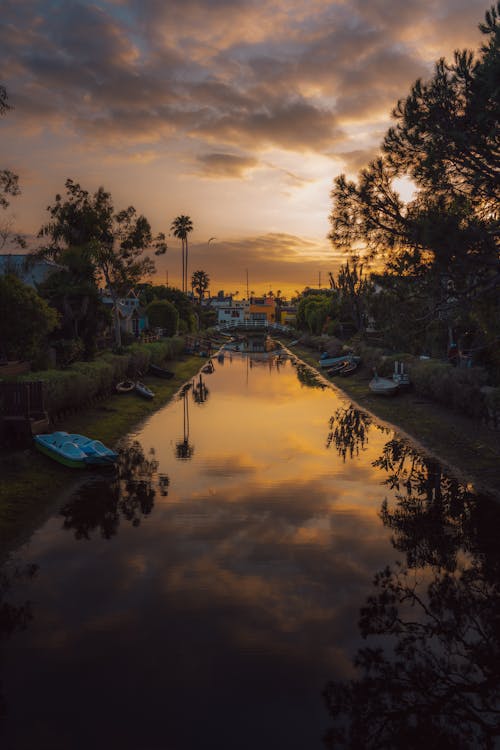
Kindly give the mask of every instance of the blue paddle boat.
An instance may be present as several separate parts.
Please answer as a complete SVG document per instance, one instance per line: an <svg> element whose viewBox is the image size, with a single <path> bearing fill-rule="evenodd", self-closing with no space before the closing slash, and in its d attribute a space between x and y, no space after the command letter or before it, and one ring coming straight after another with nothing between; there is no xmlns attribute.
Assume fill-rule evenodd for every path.
<svg viewBox="0 0 500 750"><path fill-rule="evenodd" d="M73 468L84 468L90 466L112 466L118 458L118 453L108 448L100 441L81 435L60 431L52 433L34 436L35 447L41 452L64 465Z"/></svg>

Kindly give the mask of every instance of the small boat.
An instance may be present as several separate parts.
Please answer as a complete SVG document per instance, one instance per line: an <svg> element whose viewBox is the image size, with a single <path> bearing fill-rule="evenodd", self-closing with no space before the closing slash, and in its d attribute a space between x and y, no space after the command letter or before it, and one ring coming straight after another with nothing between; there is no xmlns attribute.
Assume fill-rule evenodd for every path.
<svg viewBox="0 0 500 750"><path fill-rule="evenodd" d="M399 388L399 384L391 379L379 377L375 369L373 379L369 383L369 387L372 392L379 395L383 395L388 396L395 395Z"/></svg>
<svg viewBox="0 0 500 750"><path fill-rule="evenodd" d="M160 367L156 365L150 364L149 367L149 373L157 377L160 377L165 379L169 379L173 378L175 374L173 371Z"/></svg>
<svg viewBox="0 0 500 750"><path fill-rule="evenodd" d="M41 452L62 464L72 468L84 468L88 466L112 466L118 458L118 453L108 448L100 441L81 435L60 431L52 433L33 436L35 447Z"/></svg>
<svg viewBox="0 0 500 750"><path fill-rule="evenodd" d="M337 363L331 367L326 371L329 376L333 376L339 374L344 368L350 364L349 360L345 359Z"/></svg>
<svg viewBox="0 0 500 750"><path fill-rule="evenodd" d="M138 394L147 399L152 399L155 394L150 388L140 381L135 382L135 390Z"/></svg>
<svg viewBox="0 0 500 750"><path fill-rule="evenodd" d="M350 375L357 370L360 364L360 361L356 361L352 360L344 365L340 370L338 374L342 377L345 377Z"/></svg>
<svg viewBox="0 0 500 750"><path fill-rule="evenodd" d="M350 361L357 361L359 362L361 358L356 356L352 354L346 354L336 357L328 357L328 355L322 355L318 363L321 368L327 367L331 367L341 362Z"/></svg>
<svg viewBox="0 0 500 750"><path fill-rule="evenodd" d="M213 373L215 368L214 367L213 362L210 360L201 370L202 373L209 374Z"/></svg>
<svg viewBox="0 0 500 750"><path fill-rule="evenodd" d="M120 381L116 386L116 390L117 392L122 394L124 393L128 393L132 392L135 388L135 382L130 380Z"/></svg>

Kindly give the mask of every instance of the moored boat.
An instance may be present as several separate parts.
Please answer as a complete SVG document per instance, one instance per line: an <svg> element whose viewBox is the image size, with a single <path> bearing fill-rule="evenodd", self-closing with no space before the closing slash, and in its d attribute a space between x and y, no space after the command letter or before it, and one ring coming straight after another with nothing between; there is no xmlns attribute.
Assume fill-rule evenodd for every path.
<svg viewBox="0 0 500 750"><path fill-rule="evenodd" d="M130 380L125 380L120 382L116 386L116 391L121 394L128 393L132 392L135 388L135 382Z"/></svg>
<svg viewBox="0 0 500 750"><path fill-rule="evenodd" d="M151 399L153 398L155 394L150 388L140 381L135 382L135 391L144 398Z"/></svg>
<svg viewBox="0 0 500 750"><path fill-rule="evenodd" d="M156 365L150 364L149 367L149 371L152 375L166 379L170 379L174 377L175 373L172 371L165 368L160 367Z"/></svg>
<svg viewBox="0 0 500 750"><path fill-rule="evenodd" d="M331 367L326 371L329 376L333 376L339 374L343 369L345 367L350 364L349 360L345 359L338 362Z"/></svg>
<svg viewBox="0 0 500 750"><path fill-rule="evenodd" d="M345 377L350 375L357 370L360 364L360 361L356 361L352 360L344 365L340 370L338 374L342 377Z"/></svg>
<svg viewBox="0 0 500 750"><path fill-rule="evenodd" d="M84 468L88 466L109 466L114 464L118 458L118 454L105 446L102 442L82 435L60 431L52 433L37 435L33 438L36 448L41 452L62 464L71 468Z"/></svg>
<svg viewBox="0 0 500 750"><path fill-rule="evenodd" d="M321 368L327 367L331 367L342 362L348 361L351 362L355 361L358 362L362 359L361 358L352 354L353 353L349 353L341 356L335 357L329 357L326 355L322 355L318 363Z"/></svg>
<svg viewBox="0 0 500 750"><path fill-rule="evenodd" d="M372 392L379 395L391 396L396 394L399 388L399 384L391 379L379 377L375 370L373 379L369 383L369 387Z"/></svg>

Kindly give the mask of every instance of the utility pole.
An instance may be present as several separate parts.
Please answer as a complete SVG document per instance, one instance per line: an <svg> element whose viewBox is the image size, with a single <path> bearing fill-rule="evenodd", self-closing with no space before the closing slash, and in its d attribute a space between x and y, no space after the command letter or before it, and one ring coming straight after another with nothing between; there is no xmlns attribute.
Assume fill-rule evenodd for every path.
<svg viewBox="0 0 500 750"><path fill-rule="evenodd" d="M248 273L248 269L246 269L246 296L248 302L249 300L249 282Z"/></svg>

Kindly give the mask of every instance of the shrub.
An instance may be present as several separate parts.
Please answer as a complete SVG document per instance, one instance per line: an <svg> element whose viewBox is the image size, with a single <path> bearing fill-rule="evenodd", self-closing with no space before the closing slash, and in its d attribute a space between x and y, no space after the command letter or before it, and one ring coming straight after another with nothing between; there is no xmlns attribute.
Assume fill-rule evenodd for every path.
<svg viewBox="0 0 500 750"><path fill-rule="evenodd" d="M81 362L73 364L65 370L48 369L37 373L37 379L45 384L45 401L48 412L52 416L69 409L79 408L101 394L109 393L116 383L128 376L134 377L139 372L145 372L151 362L159 364L183 351L184 343L183 338L178 337L151 344L135 344L125 350L123 354L105 353L92 362ZM20 380L28 381L33 379L33 375L24 375Z"/></svg>

